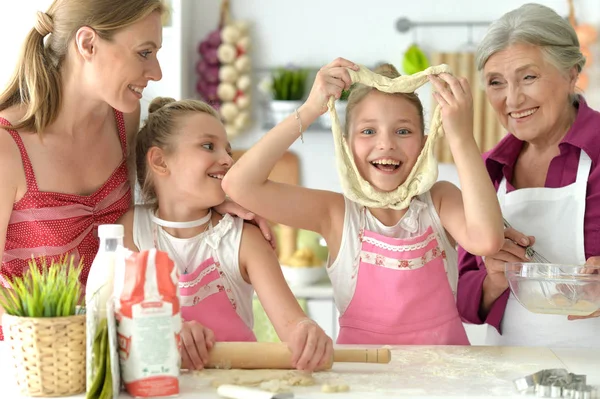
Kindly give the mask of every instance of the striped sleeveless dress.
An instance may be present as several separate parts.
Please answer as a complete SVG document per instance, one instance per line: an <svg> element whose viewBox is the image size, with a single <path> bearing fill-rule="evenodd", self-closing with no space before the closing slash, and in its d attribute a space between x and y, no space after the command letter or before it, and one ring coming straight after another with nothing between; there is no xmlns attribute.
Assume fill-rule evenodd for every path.
<svg viewBox="0 0 600 399"><path fill-rule="evenodd" d="M0 267L0 284L6 286L7 280L22 275L31 258L46 257L47 261L66 255L73 256L76 265L81 259L83 267L80 281L85 286L90 267L98 249L97 227L102 224L114 224L130 207L132 194L128 179L126 134L123 113L114 110L123 156L123 160L103 185L89 196L39 191L30 159L19 134L13 130L6 130L12 137L19 148L26 177L27 190L24 196L14 204L7 229L5 246ZM9 126L9 122L0 117L0 125ZM0 340L4 339L0 325ZM1 134L6 129L0 129Z"/></svg>

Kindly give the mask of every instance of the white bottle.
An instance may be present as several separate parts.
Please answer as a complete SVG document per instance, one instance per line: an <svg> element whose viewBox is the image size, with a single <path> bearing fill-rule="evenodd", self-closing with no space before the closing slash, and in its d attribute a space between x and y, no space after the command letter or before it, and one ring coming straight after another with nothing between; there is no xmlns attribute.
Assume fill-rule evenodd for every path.
<svg viewBox="0 0 600 399"><path fill-rule="evenodd" d="M86 309L95 308L89 305L97 305L97 309L105 318L106 312L106 304L113 292L115 265L116 260L119 255L118 248L123 246L124 226L115 224L107 224L98 226L98 234L100 241L99 249L90 269L86 286Z"/></svg>
<svg viewBox="0 0 600 399"><path fill-rule="evenodd" d="M124 225L107 224L98 226L98 234L100 241L99 248L91 266L88 276L85 295L86 309L86 376L88 389L91 384L96 372L93 368L94 361L93 356L93 346L98 324L101 320L107 318L107 304L113 293L115 265L118 261L118 258L123 256L123 247Z"/></svg>

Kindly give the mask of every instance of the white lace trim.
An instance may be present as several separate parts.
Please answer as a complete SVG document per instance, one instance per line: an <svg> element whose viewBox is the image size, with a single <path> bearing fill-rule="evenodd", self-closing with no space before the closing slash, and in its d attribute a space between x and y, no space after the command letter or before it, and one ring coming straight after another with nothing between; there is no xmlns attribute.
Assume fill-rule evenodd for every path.
<svg viewBox="0 0 600 399"><path fill-rule="evenodd" d="M193 306L197 304L207 297L220 292L224 292L233 308L237 311L237 303L232 291L228 285L225 277L222 271L220 271L218 263L210 267L216 266L220 276L216 279L204 285L199 286L195 293L190 295L186 295L180 294L182 306ZM179 286L181 288L181 282Z"/></svg>
<svg viewBox="0 0 600 399"><path fill-rule="evenodd" d="M370 244L383 249L395 252L405 252L412 251L424 248L432 242L436 237L435 233L429 234L424 241L409 245L393 245L383 242L371 237L363 236L363 241Z"/></svg>
<svg viewBox="0 0 600 399"><path fill-rule="evenodd" d="M180 282L179 285L180 288L189 288L194 286L200 283L203 278L211 272L217 270L217 266L213 262L213 264L205 269L193 280L184 282Z"/></svg>
<svg viewBox="0 0 600 399"><path fill-rule="evenodd" d="M436 246L428 251L420 257L409 259L398 259L387 257L383 255L362 250L360 254L360 261L365 263L396 270L412 270L420 268L426 265L426 264L439 257L445 258L446 256L445 251Z"/></svg>
<svg viewBox="0 0 600 399"><path fill-rule="evenodd" d="M199 289L199 290L192 295L181 295L180 301L182 306L193 306L197 304L206 298L217 293L225 290L223 285L220 284L220 280L213 280Z"/></svg>

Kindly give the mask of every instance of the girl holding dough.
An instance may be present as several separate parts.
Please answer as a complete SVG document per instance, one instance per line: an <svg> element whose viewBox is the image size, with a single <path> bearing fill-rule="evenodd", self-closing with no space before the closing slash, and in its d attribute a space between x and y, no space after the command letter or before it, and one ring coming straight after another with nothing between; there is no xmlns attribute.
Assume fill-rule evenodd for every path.
<svg viewBox="0 0 600 399"><path fill-rule="evenodd" d="M330 254L327 270L333 286L336 305L340 313L340 331L337 342L343 344L470 344L455 305L457 266L456 243L479 255L493 254L503 243L503 222L493 187L487 174L472 132L473 115L470 88L467 81L444 73L429 78L436 90L435 96L441 108L442 123L457 167L463 192L449 182L437 182L423 193L408 199L404 208L364 206L339 193L317 190L271 182L267 178L275 163L310 124L327 109L327 102L332 97L339 98L343 89L349 88L352 82L349 70L360 71L358 66L344 59L338 59L320 70L307 100L298 110L270 131L234 165L222 181L225 192L241 205L278 223L317 232L326 239ZM348 101L344 137L351 159L361 177L381 195L418 182L407 180L427 139L424 134L423 105L414 93L385 93L361 84L354 84ZM400 76L392 65L384 65L376 70L382 80Z"/></svg>
<svg viewBox="0 0 600 399"><path fill-rule="evenodd" d="M298 369L313 370L332 356L332 342L320 327L305 315L283 278L275 253L256 226L244 223L242 219L211 212L211 208L222 203L226 197L221 187L221 180L232 164L231 149L223 126L215 110L203 102L192 100L177 101L166 98L158 98L151 102L148 119L136 137L137 176L146 204L138 205L119 220L125 227L125 244L129 249L138 251L153 248L167 252L179 269L183 324L181 333L183 367L199 369L208 361L208 351L216 341L254 341L252 303L253 293L255 289L281 340L287 342L292 354L293 365Z"/></svg>

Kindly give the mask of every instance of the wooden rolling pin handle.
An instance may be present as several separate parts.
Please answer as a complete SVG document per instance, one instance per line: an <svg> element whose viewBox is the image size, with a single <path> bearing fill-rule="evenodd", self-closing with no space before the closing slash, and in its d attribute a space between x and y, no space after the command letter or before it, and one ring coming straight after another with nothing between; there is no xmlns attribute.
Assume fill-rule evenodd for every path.
<svg viewBox="0 0 600 399"><path fill-rule="evenodd" d="M207 368L216 368L227 369L231 368L248 369L292 369L291 360L291 353L285 344L279 343L233 342L217 342L209 352L209 362L204 366ZM331 369L333 362L387 363L390 363L391 355L389 349L382 348L378 349L335 349L333 358L328 362L317 370Z"/></svg>
<svg viewBox="0 0 600 399"><path fill-rule="evenodd" d="M377 349L338 349L334 350L334 362L349 362L372 363L376 363L385 364L390 362L391 358L391 353L389 349L383 348Z"/></svg>
<svg viewBox="0 0 600 399"><path fill-rule="evenodd" d="M291 353L285 344L280 343L254 342L217 342L209 352L209 362L204 366L207 368L234 369L292 369L291 362Z"/></svg>

